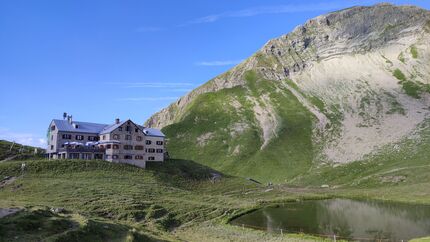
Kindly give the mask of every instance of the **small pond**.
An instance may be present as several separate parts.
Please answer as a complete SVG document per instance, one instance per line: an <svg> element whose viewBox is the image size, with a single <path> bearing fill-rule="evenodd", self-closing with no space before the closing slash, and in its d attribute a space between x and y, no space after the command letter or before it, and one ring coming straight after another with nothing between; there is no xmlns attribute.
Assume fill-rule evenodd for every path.
<svg viewBox="0 0 430 242"><path fill-rule="evenodd" d="M327 200L316 200L288 203L278 207L268 207L257 210L234 219L231 223L235 225L264 230L277 233L284 232L296 233L299 232L316 235L333 237L334 233L337 238L353 240L368 241L383 239L386 241L406 241L410 239L419 237L430 236L430 206L426 205L418 205L398 203L341 199L329 199Z"/></svg>

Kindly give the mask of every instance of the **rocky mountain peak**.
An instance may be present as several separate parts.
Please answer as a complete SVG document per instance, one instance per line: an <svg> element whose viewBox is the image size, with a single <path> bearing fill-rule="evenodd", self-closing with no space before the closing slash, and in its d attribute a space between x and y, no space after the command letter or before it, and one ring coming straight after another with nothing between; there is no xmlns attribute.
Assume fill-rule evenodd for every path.
<svg viewBox="0 0 430 242"><path fill-rule="evenodd" d="M282 36L269 41L256 55L261 61L256 67L262 70L262 74L269 79L281 79L288 78L291 72L299 72L309 65L313 61L318 61L338 55L358 53L363 53L389 45L391 41L414 35L423 31L423 27L430 21L430 15L429 11L413 6L397 6L385 3L367 7L354 7L319 16L309 20L305 23L296 27L291 33ZM273 61L278 62L283 68L273 69ZM266 63L269 63L269 68L265 67Z"/></svg>
<svg viewBox="0 0 430 242"><path fill-rule="evenodd" d="M244 79L244 73L249 70L255 70L265 78L272 80L282 80L286 78L291 78L291 74L298 73L317 62L329 58L345 54L362 53L380 48L395 40L416 34L423 31L430 31L430 14L427 10L413 6L398 6L388 3L382 3L372 6L359 6L333 12L316 17L297 27L290 33L268 41L259 51L242 63L223 74L214 78L181 98L146 121L145 125L160 128L173 123L177 113L181 113L184 107L197 96L203 93L210 92L245 84Z"/></svg>
<svg viewBox="0 0 430 242"><path fill-rule="evenodd" d="M268 41L262 48L243 62L194 90L166 108L155 114L146 122L146 126L162 128L169 137L169 152L181 158L195 160L214 167L245 174L257 170L263 175L268 164L273 164L280 176L291 171L296 175L311 164L320 164L325 162L346 163L360 160L382 149L389 149L414 135L430 115L430 45L430 12L414 6L397 6L389 4L379 4L371 7L354 7L322 15L307 21L289 33Z"/></svg>

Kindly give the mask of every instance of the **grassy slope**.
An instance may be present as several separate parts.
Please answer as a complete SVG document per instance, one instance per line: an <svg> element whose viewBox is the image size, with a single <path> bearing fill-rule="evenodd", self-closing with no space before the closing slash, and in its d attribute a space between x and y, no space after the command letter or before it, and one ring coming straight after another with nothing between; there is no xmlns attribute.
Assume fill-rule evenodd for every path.
<svg viewBox="0 0 430 242"><path fill-rule="evenodd" d="M163 129L166 134L170 138L167 145L170 154L174 157L192 160L230 174L239 175L245 177L252 177L266 182L271 181L281 182L296 176L308 170L314 155L312 143L312 116L289 91L279 83L262 79L252 72L248 72L245 77L248 83L247 88L237 87L216 92L203 94L196 98L190 105L180 121ZM262 151L260 148L263 142L261 135L261 129L257 123L252 108L252 104L247 97L254 97L264 107L264 103L260 97L269 93L269 98L280 121L276 136ZM232 127L236 123L245 123L250 127L238 135L233 132L227 127ZM196 145L196 140L206 134L212 134L205 144ZM242 108L235 108L230 104L235 101L239 102ZM241 151L235 155L233 151L237 146Z"/></svg>
<svg viewBox="0 0 430 242"><path fill-rule="evenodd" d="M0 161L9 157L12 157L18 155L17 159L41 157L43 157L43 154L34 155L34 151L35 147L20 145L22 144L14 144L11 142L3 140L0 140ZM45 151L39 148L38 147L38 151L43 153Z"/></svg>
<svg viewBox="0 0 430 242"><path fill-rule="evenodd" d="M19 219L14 216L7 220L0 219L0 228L14 221L20 225L11 230L0 230L4 237L24 236L17 241L33 241L39 238L49 238L52 242L57 239L73 241L103 241L110 237L112 241L184 240L189 241L228 241L232 239L239 241L279 241L295 239L302 241L316 238L299 235L285 235L269 234L224 224L231 218L250 209L270 203L277 203L300 199L332 197L355 197L420 202L430 204L430 193L427 181L411 181L394 185L384 184L377 186L349 186L337 189L305 188L290 187L285 185L275 185L271 191L266 191L267 187L258 185L241 178L224 176L221 181L213 184L208 179L212 169L190 161L180 160L171 160L161 165L154 165L145 170L122 164L113 164L102 161L27 161L27 171L22 175L20 171L20 161L11 161L0 164L0 176L17 176L17 181L0 189L0 207L27 207L27 212L41 208L46 211L46 207L64 207L69 213L64 215L50 214L40 222L29 222L23 213L24 219ZM53 225L51 220L61 220ZM173 232L169 232L173 228L178 228ZM41 231L33 228L42 227ZM425 175L427 169L420 174Z"/></svg>
<svg viewBox="0 0 430 242"><path fill-rule="evenodd" d="M333 168L332 166L325 166L315 169L308 174L298 178L291 183L298 185L313 185L328 184L332 186L341 186L347 188L373 189L382 190L386 189L387 192L399 190L412 195L411 197L404 197L400 194L399 199L407 201L426 202L429 198L428 189L430 178L430 159L428 154L430 154L430 121L426 121L417 131L418 135L405 139L397 144L391 144L381 149L377 154L368 156L364 160ZM412 189L409 191L405 190Z"/></svg>
<svg viewBox="0 0 430 242"><path fill-rule="evenodd" d="M191 236L196 226L205 221L212 223L219 229L224 229L220 222L226 221L230 216L256 206L262 202L275 199L291 200L303 196L315 197L310 193L290 194L264 193L265 187L260 187L246 180L233 177L224 177L221 182L213 184L207 179L213 170L189 161L179 160L172 160L161 165L154 165L146 170L122 164L113 164L102 161L27 161L27 169L23 175L20 171L20 161L5 162L0 164L0 177L9 176L14 176L18 177L15 182L0 189L0 207L63 207L72 214L76 214L93 223L93 227L81 226L81 229L65 236L74 242L73 236L77 236L83 240L100 241L109 236L108 232L97 234L95 238L88 240L87 236L107 223L113 224L112 229L118 230L118 241L125 241L126 237L134 236L136 241L145 241L138 238L152 238L158 240L177 240L181 238L181 231L177 235L167 232L172 228L181 225L191 225L183 228L191 231L184 234ZM38 225L45 232L41 235L36 231L18 227L14 231L2 232L4 236L13 236L26 234L21 241L30 241L41 236L53 239L66 230L55 227ZM63 217L65 223L74 224L73 219ZM52 217L44 220L61 219L57 215ZM51 234L50 230L59 230ZM255 232L258 239L260 233ZM249 236L255 236L252 231Z"/></svg>
<svg viewBox="0 0 430 242"><path fill-rule="evenodd" d="M60 242L69 241L149 241L158 241L154 238L146 235L130 228L130 226L113 223L98 219L87 219L81 215L70 213L54 213L45 208L34 208L27 209L13 216L9 216L0 220L0 241L9 241L13 238L14 241L56 241Z"/></svg>
<svg viewBox="0 0 430 242"><path fill-rule="evenodd" d="M397 78L399 80L399 84L401 84L403 89L407 95L418 99L421 98L421 94L425 92L430 93L430 85L419 82L415 82L411 80L409 80L403 72L399 69L395 69L393 72L393 76Z"/></svg>

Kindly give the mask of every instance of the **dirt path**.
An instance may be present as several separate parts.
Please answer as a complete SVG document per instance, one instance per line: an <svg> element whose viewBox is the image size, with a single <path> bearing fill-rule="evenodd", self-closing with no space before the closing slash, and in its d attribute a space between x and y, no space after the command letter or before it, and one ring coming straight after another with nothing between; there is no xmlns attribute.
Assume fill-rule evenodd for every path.
<svg viewBox="0 0 430 242"><path fill-rule="evenodd" d="M17 208L0 208L0 218L6 217L6 216L15 214L16 213L22 210L23 209Z"/></svg>
<svg viewBox="0 0 430 242"><path fill-rule="evenodd" d="M382 172L378 173L377 173L363 177L353 182L355 183L359 183L364 180L366 180L373 177L387 174L403 170L414 169L419 168L423 168L430 167L430 165L423 165L419 166L415 166L405 167L397 168Z"/></svg>
<svg viewBox="0 0 430 242"><path fill-rule="evenodd" d="M15 156L11 156L5 159L1 160L0 159L0 163L11 160L15 159L15 158L19 156L17 155L13 155Z"/></svg>
<svg viewBox="0 0 430 242"><path fill-rule="evenodd" d="M9 176L7 177L6 177L0 181L0 189L8 185L13 183L17 178L18 177Z"/></svg>

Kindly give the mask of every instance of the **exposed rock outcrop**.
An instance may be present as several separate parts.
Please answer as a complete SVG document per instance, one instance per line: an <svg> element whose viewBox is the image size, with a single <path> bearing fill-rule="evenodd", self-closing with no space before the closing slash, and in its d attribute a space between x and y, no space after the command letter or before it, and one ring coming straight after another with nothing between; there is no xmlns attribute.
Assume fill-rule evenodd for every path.
<svg viewBox="0 0 430 242"><path fill-rule="evenodd" d="M295 28L292 32L269 41L258 51L242 63L191 92L166 108L155 114L146 122L147 126L161 128L181 121L187 114L186 110L190 103L202 94L239 86L248 89L252 89L246 77L247 72L252 71L262 78L277 83L284 87L307 109L315 116L315 142L321 149L315 159L343 163L358 160L389 143L398 141L408 135L430 115L429 107L430 103L430 15L429 11L413 6L397 6L389 4L381 4L369 7L356 7L327 14L309 20L304 24ZM259 149L264 149L271 140L276 137L279 124L286 122L278 116L278 102L268 93L261 93L256 96L246 97L252 107L247 107L238 102L234 104L242 109L248 108L254 115L255 123L259 125L262 142ZM248 123L249 128L254 124Z"/></svg>

